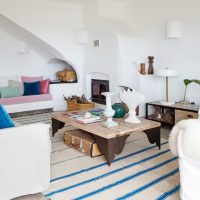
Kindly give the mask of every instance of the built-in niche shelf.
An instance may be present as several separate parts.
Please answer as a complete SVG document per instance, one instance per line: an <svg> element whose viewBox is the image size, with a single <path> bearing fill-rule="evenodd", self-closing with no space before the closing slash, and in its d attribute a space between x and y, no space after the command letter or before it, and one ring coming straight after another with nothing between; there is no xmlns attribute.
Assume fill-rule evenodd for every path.
<svg viewBox="0 0 200 200"><path fill-rule="evenodd" d="M50 84L68 84L77 83L78 81L71 82L67 82L57 81L51 81L50 79Z"/></svg>
<svg viewBox="0 0 200 200"><path fill-rule="evenodd" d="M78 82L78 78L77 73L74 67L68 62L62 59L54 58L48 61L50 62L47 63L48 67L48 76L50 80L53 80L49 82L51 83L49 84L61 84L66 83L64 84L72 83L76 83ZM58 72L62 71L66 68L71 71L75 74L75 78L74 76L73 80L65 81L59 81L57 74Z"/></svg>

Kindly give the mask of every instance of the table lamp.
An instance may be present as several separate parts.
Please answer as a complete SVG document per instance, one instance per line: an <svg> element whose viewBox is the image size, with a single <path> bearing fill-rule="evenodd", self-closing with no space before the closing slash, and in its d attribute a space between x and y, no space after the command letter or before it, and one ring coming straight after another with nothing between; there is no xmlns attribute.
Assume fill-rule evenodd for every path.
<svg viewBox="0 0 200 200"><path fill-rule="evenodd" d="M168 81L169 77L174 77L178 76L178 72L176 70L172 69L164 68L159 69L155 70L155 75L158 76L165 77L166 79L166 101L161 101L160 103L164 105L172 105L175 103L173 102L169 102L168 89Z"/></svg>

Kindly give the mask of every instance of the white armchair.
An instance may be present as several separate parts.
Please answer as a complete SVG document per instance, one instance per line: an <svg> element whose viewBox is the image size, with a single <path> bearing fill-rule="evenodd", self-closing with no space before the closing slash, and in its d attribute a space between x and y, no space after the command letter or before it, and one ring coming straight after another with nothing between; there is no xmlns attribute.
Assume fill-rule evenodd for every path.
<svg viewBox="0 0 200 200"><path fill-rule="evenodd" d="M200 198L200 120L198 119L191 119L189 120L184 120L176 124L172 130L170 134L169 142L171 150L174 155L179 156L180 183L181 189L181 194L180 192L181 198L183 200L199 200Z"/></svg>
<svg viewBox="0 0 200 200"><path fill-rule="evenodd" d="M45 191L48 187L50 179L50 158L51 146L49 132L49 125L38 123L34 124L4 129L0 129L0 200L7 200L24 195L37 193Z"/></svg>

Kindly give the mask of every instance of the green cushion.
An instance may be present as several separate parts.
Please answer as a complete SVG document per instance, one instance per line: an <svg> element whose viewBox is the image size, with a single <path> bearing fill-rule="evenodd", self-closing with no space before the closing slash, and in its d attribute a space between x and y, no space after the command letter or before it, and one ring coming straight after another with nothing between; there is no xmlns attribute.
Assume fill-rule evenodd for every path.
<svg viewBox="0 0 200 200"><path fill-rule="evenodd" d="M21 96L20 93L19 88L15 87L2 87L4 88L0 88L1 99L2 98L9 98Z"/></svg>

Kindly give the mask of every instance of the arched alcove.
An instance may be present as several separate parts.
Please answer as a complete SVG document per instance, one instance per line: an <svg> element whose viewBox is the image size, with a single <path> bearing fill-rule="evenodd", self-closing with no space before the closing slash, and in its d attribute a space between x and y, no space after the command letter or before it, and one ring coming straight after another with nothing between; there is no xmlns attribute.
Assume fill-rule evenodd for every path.
<svg viewBox="0 0 200 200"><path fill-rule="evenodd" d="M78 81L78 77L75 67L70 63L69 62L62 59L54 58L53 58L49 60L47 64L49 72L51 75L50 79L53 80L57 80L58 78L57 73L60 71L62 71L67 68L69 70L73 72L74 72L75 76L76 77L70 80L65 82L73 83L77 83Z"/></svg>

